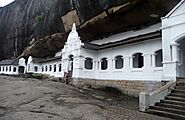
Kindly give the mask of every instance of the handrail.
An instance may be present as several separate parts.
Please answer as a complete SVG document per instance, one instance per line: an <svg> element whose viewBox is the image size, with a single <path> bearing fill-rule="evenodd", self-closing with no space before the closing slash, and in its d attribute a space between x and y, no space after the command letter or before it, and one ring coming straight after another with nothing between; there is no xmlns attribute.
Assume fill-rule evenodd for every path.
<svg viewBox="0 0 185 120"><path fill-rule="evenodd" d="M173 80L170 81L165 85L158 89L154 91L149 93L150 92L140 92L139 95L139 110L141 111L145 111L150 107L148 106L152 106L156 105L154 104L161 101L160 100L164 99L171 91L171 87L172 88L174 87L176 82Z"/></svg>

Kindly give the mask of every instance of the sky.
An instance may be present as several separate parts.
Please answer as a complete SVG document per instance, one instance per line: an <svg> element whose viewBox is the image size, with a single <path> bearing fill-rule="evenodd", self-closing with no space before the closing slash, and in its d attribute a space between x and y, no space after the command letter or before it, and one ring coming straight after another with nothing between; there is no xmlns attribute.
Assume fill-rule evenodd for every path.
<svg viewBox="0 0 185 120"><path fill-rule="evenodd" d="M15 0L0 0L0 7L2 7L12 2L13 1Z"/></svg>

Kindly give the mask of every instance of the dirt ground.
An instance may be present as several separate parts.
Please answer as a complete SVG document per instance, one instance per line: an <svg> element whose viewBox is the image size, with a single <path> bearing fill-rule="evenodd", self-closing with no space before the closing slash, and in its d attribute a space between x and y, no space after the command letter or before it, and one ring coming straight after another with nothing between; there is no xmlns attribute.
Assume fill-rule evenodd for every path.
<svg viewBox="0 0 185 120"><path fill-rule="evenodd" d="M62 83L58 82L54 82L47 80L42 81L37 79L25 78L4 76L0 76L0 120L169 120L168 118L164 118L144 113L138 111L138 98L126 96L114 93L107 92L93 89L85 88L79 88Z"/></svg>

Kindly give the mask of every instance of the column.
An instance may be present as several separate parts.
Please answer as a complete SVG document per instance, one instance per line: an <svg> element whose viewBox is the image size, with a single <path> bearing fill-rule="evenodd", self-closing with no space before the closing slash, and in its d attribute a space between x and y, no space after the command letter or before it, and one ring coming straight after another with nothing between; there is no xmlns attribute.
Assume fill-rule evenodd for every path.
<svg viewBox="0 0 185 120"><path fill-rule="evenodd" d="M107 58L108 66L107 70L111 71L112 70L114 66L113 65L113 59L108 59Z"/></svg>
<svg viewBox="0 0 185 120"><path fill-rule="evenodd" d="M156 65L155 60L155 53L152 53L151 56L151 63L152 67L155 67L155 63Z"/></svg>
<svg viewBox="0 0 185 120"><path fill-rule="evenodd" d="M101 64L102 60L99 60L98 63L98 70L101 70Z"/></svg>
<svg viewBox="0 0 185 120"><path fill-rule="evenodd" d="M164 75L164 79L169 80L173 80L177 79L175 78L179 76L179 65L178 67L179 63L179 55L178 51L179 52L178 50L179 44L175 42L172 42L170 45L170 51L169 51L170 53L168 57L170 58L169 61L165 61L163 62L164 70L163 68L164 72L163 70Z"/></svg>
<svg viewBox="0 0 185 120"><path fill-rule="evenodd" d="M142 67L146 68L151 67L151 63L152 65L151 60L152 62L151 58L151 54L148 53L146 54L141 55L143 56L143 61L144 59L143 63L144 61L144 66Z"/></svg>
<svg viewBox="0 0 185 120"><path fill-rule="evenodd" d="M132 68L133 68L133 56L130 56L129 59L129 67Z"/></svg>
<svg viewBox="0 0 185 120"><path fill-rule="evenodd" d="M115 58L113 59L112 60L112 68L113 70L116 69L115 66L115 60L116 62Z"/></svg>
<svg viewBox="0 0 185 120"><path fill-rule="evenodd" d="M73 62L74 60L73 65L73 77L78 78L80 78L81 73L80 75L81 71L82 69L83 71L84 63L84 57L81 55L76 55L78 56L74 56Z"/></svg>
<svg viewBox="0 0 185 120"><path fill-rule="evenodd" d="M175 42L173 42L172 44L171 42L171 47L172 57L172 61L175 62L179 62L179 44Z"/></svg>
<svg viewBox="0 0 185 120"><path fill-rule="evenodd" d="M68 58L63 58L62 61L62 71L65 71L63 72L67 71L68 67L67 69L68 65L68 60L69 62ZM48 65L48 71L50 69Z"/></svg>
<svg viewBox="0 0 185 120"><path fill-rule="evenodd" d="M93 60L92 63L93 61L93 69L94 71L97 70L97 61Z"/></svg>

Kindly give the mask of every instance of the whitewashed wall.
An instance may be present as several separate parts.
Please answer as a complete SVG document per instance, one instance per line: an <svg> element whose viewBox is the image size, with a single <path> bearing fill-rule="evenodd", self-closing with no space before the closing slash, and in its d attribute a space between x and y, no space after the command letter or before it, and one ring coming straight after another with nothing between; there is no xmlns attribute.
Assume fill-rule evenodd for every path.
<svg viewBox="0 0 185 120"><path fill-rule="evenodd" d="M52 61L46 62L40 64L39 67L39 69L38 73L41 73L50 75L56 77L63 77L63 71L59 72L59 64L62 64L62 61L60 60L56 60ZM54 72L54 65L56 65L56 72ZM44 67L44 71L42 71L42 65ZM50 64L52 68L50 72ZM45 67L47 66L47 72L45 68Z"/></svg>
<svg viewBox="0 0 185 120"><path fill-rule="evenodd" d="M90 50L81 47L84 45L81 42L80 38L77 33L75 25L74 24L72 30L70 33L67 40L61 53L62 55L62 60L60 61L51 61L43 64L33 63L31 58L29 58L28 63L33 65L30 66L30 71L34 71L34 66L38 66L38 72L36 73L40 73L49 74L56 77L63 77L63 73L68 70L69 62L69 56L73 54L73 70L72 77L77 78L97 79L112 80L144 80L159 81L163 79L163 67L155 67L155 52L158 50L162 49L162 43L161 38L158 38L145 41L128 45L124 45L98 51ZM133 68L133 58L132 56L136 53L142 53L142 54L144 58L144 67L142 68ZM124 62L124 67L121 69L115 69L115 57L117 56L119 55L123 56ZM89 70L85 69L85 58L89 58L93 59L93 69ZM101 59L105 57L108 59L108 68L105 70L101 70ZM56 64L58 69L58 64L59 64L62 63L62 71L60 72L54 72L53 69L53 65ZM158 24L154 26L154 28L150 26L146 29L150 32L153 32L160 29L159 24ZM49 65L52 65L52 71L42 72L42 66L48 65L48 71L49 69ZM116 34L111 39L112 41L115 36L117 37L115 38L123 38L123 34ZM132 31L131 33L127 32L127 33L131 38ZM141 31L140 32L134 31L138 35ZM132 37L136 35L134 33ZM127 34L125 33L124 33L125 36ZM147 31L143 30L145 31L143 34Z"/></svg>
<svg viewBox="0 0 185 120"><path fill-rule="evenodd" d="M34 62L32 57L30 56L28 60L27 68L27 72L30 73L40 73L45 74L56 77L63 77L63 75L64 71L59 72L59 64L63 65L62 64L62 60L60 59L46 62L40 63ZM54 65L56 65L56 72L54 72ZM34 67L37 67L38 69L38 71L35 71ZM52 68L50 72L50 64ZM42 66L44 69L44 71L42 71ZM46 65L47 67L47 72L46 69Z"/></svg>
<svg viewBox="0 0 185 120"><path fill-rule="evenodd" d="M82 68L84 69L81 69L79 77L82 78L96 79L97 78L97 74L98 64L97 66L98 62L98 52L93 50L90 50L82 48L81 50L83 55L82 64ZM85 58L89 58L93 59L93 69L90 70L86 69L85 68Z"/></svg>
<svg viewBox="0 0 185 120"><path fill-rule="evenodd" d="M93 69L91 70L86 70L83 66L83 70L81 70L80 78L89 78L96 79L115 80L159 80L159 81L163 79L163 67L155 67L155 57L154 53L162 48L162 42L160 38L157 39L143 42L142 42L129 45L121 46L107 49L96 52L91 50L83 49L84 62L86 57L89 57L93 59ZM142 68L133 68L132 55L139 52L143 53L144 59L144 67ZM124 60L124 65L123 69L115 69L115 62L114 58L119 55L122 55ZM101 64L100 62L101 58L105 58L104 57L108 58L108 69L106 70L101 70L100 66Z"/></svg>
<svg viewBox="0 0 185 120"><path fill-rule="evenodd" d="M169 80L173 80L177 78L176 77L184 76L185 75L180 75L179 70L179 52L180 54L179 47L179 43L185 36L185 1L183 0L169 13L166 17L162 18L162 41L163 51L164 69L164 78Z"/></svg>
<svg viewBox="0 0 185 120"><path fill-rule="evenodd" d="M1 67L0 74L5 74L14 75L18 75L18 66L10 65L4 65L4 66L0 66ZM14 67L16 68L16 71L13 71ZM4 71L3 72L3 67L4 67ZM11 66L11 70L10 72L10 68ZM6 69L7 66L7 71Z"/></svg>
<svg viewBox="0 0 185 120"><path fill-rule="evenodd" d="M21 66L25 68L26 66L25 61L25 59L24 58L20 58L18 62L18 65L0 65L1 69L0 67L0 74L5 74L14 75L18 75L19 73L19 67ZM24 69L23 73L25 73L25 69ZM14 67L16 69L14 72ZM4 70L3 72L3 68L4 66Z"/></svg>

